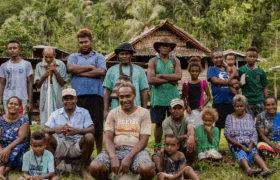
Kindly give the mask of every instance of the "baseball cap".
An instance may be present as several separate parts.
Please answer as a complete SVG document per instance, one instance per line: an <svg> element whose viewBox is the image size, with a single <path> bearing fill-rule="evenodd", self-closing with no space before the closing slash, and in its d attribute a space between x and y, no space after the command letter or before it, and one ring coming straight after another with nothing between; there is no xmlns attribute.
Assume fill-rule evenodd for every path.
<svg viewBox="0 0 280 180"><path fill-rule="evenodd" d="M177 99L173 99L171 102L171 105L170 103L171 108L173 108L177 105L182 105L180 106L184 107L184 103L182 99L176 98Z"/></svg>
<svg viewBox="0 0 280 180"><path fill-rule="evenodd" d="M73 96L77 96L76 93L76 91L75 90L71 88L66 88L68 89L64 89L62 92L62 97L69 95Z"/></svg>

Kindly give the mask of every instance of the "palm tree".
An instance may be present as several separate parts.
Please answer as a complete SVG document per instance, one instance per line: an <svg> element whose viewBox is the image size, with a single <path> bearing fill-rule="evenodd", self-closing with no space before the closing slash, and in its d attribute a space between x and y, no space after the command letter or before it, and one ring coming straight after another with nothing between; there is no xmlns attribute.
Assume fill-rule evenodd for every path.
<svg viewBox="0 0 280 180"><path fill-rule="evenodd" d="M104 3L105 5L109 7L111 11L117 18L121 18L121 19L126 17L127 15L127 10L131 4L133 2L130 0L106 0Z"/></svg>
<svg viewBox="0 0 280 180"><path fill-rule="evenodd" d="M62 26L64 19L64 14L60 12L59 1L57 0L46 0L46 3L42 4L38 9L36 13L36 18L35 18L39 23L39 25L43 33L47 36L49 44L50 46L51 44L51 38L56 30L60 27Z"/></svg>
<svg viewBox="0 0 280 180"><path fill-rule="evenodd" d="M36 13L36 11L31 7L27 7L25 8L22 10L21 10L19 15L20 21L24 22L29 25L35 21Z"/></svg>
<svg viewBox="0 0 280 180"><path fill-rule="evenodd" d="M125 21L125 25L129 25L130 27L130 29L126 32L129 34L136 31L137 29L137 31L141 29L143 31L147 28L151 26L159 17L159 15L161 12L165 12L165 7L162 6L162 5L150 3L152 2L149 0L141 0L139 1L135 1L132 5L128 12L132 17L133 15L133 19L129 19Z"/></svg>

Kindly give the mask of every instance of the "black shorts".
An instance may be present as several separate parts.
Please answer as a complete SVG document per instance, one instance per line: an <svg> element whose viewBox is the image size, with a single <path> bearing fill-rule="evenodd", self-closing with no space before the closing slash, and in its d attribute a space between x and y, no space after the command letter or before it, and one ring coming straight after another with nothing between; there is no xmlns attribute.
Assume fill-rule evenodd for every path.
<svg viewBox="0 0 280 180"><path fill-rule="evenodd" d="M168 117L172 114L169 111L169 107L171 106L155 106L153 109L151 106L150 111L151 119L152 123L162 123L166 118L167 117Z"/></svg>
<svg viewBox="0 0 280 180"><path fill-rule="evenodd" d="M230 104L220 103L218 104L213 104L212 107L217 109L217 111L219 115L219 119L216 121L215 126L219 128L220 129L224 128L225 126L226 117L230 114L231 114L235 111L233 106L230 102Z"/></svg>
<svg viewBox="0 0 280 180"><path fill-rule="evenodd" d="M99 135L99 134L103 133L103 112L104 108L103 103L103 97L102 97L98 95L79 95L78 98L77 106L84 108L88 110L92 120L94 124L95 130L95 135Z"/></svg>

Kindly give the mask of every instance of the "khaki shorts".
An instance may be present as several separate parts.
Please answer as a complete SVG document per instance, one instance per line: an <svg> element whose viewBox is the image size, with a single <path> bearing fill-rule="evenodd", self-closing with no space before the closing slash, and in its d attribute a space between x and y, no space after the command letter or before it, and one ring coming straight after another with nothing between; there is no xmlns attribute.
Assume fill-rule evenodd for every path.
<svg viewBox="0 0 280 180"><path fill-rule="evenodd" d="M80 139L76 142L72 140L65 140L61 138L57 137L55 137L55 138L57 142L57 147L55 153L55 158L76 158L81 156L81 150L79 144L81 139Z"/></svg>

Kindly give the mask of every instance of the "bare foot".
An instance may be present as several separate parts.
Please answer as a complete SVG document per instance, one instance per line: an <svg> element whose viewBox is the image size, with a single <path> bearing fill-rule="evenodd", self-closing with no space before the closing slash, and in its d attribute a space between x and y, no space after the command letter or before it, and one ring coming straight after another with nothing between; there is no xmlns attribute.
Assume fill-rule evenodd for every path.
<svg viewBox="0 0 280 180"><path fill-rule="evenodd" d="M6 180L6 178L2 175L0 175L0 180Z"/></svg>
<svg viewBox="0 0 280 180"><path fill-rule="evenodd" d="M212 162L212 165L216 166L220 166L223 165L218 162Z"/></svg>
<svg viewBox="0 0 280 180"><path fill-rule="evenodd" d="M87 179L89 179L88 175L86 170L80 170L80 176L81 174L82 178Z"/></svg>
<svg viewBox="0 0 280 180"><path fill-rule="evenodd" d="M250 177L254 177L261 173L263 171L261 170L250 169L249 172L248 171L246 175Z"/></svg>
<svg viewBox="0 0 280 180"><path fill-rule="evenodd" d="M235 166L235 163L225 163L226 166Z"/></svg>

